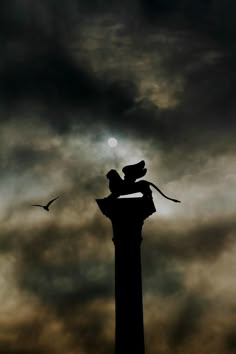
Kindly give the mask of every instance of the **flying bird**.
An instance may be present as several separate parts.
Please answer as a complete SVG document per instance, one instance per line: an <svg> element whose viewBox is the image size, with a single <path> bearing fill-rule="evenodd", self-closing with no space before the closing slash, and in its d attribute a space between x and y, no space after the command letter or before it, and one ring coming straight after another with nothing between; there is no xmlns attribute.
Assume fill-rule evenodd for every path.
<svg viewBox="0 0 236 354"><path fill-rule="evenodd" d="M35 204L37 205L31 205L34 206L42 207L44 210L49 211L49 207L55 200L59 198L59 196L51 200L45 205L41 205Z"/></svg>

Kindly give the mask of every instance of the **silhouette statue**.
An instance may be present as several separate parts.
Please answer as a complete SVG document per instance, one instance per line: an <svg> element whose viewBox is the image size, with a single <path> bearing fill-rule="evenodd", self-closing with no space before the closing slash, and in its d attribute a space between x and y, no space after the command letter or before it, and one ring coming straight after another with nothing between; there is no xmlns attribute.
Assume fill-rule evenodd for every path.
<svg viewBox="0 0 236 354"><path fill-rule="evenodd" d="M49 211L49 207L55 200L59 198L59 196L51 200L45 205L41 205L35 204L37 205L31 205L33 206L42 207L44 210Z"/></svg>
<svg viewBox="0 0 236 354"><path fill-rule="evenodd" d="M138 163L133 165L131 165L125 166L122 170L122 171L124 174L124 180L127 182L133 182L137 179L142 177L146 174L147 170L148 169L144 168L145 164L144 160L143 160Z"/></svg>
<svg viewBox="0 0 236 354"><path fill-rule="evenodd" d="M175 202L180 201L168 197L154 184L145 180L135 181L146 175L147 171L145 167L145 163L143 160L135 164L123 167L124 178L121 178L118 172L112 168L106 175L109 181L109 188L111 193L108 197L101 199L97 199L97 203L103 214L111 220L113 231L113 240L115 248L115 354L122 354L126 353L135 354L145 354L143 314L142 285L141 253L142 233L142 228L145 220L156 211L152 196L152 192L151 187L155 188L163 197ZM140 198L117 198L120 196L140 192L144 195Z"/></svg>
<svg viewBox="0 0 236 354"><path fill-rule="evenodd" d="M180 201L169 197L164 194L156 185L148 181L144 180L139 181L135 183L136 179L143 177L147 173L147 169L143 167L145 166L145 161L143 160L136 164L125 166L122 170L124 174L124 179L122 179L117 171L113 169L108 172L106 176L109 180L109 187L111 194L106 198L111 199L116 199L122 195L126 195L141 192L145 198L152 198L152 191L150 187L151 186L157 190L163 197L170 200L174 202L180 203Z"/></svg>

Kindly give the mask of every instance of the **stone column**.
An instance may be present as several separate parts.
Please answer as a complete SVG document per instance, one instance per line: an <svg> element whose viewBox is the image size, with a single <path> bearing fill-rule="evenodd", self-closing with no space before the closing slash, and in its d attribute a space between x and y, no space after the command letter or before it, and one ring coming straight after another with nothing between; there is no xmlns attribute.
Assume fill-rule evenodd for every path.
<svg viewBox="0 0 236 354"><path fill-rule="evenodd" d="M145 354L144 341L143 310L142 295L141 249L140 248L142 240L142 227L145 219L156 211L152 198L140 198L102 199L96 201L103 214L111 220L113 228L113 240L115 247L115 354Z"/></svg>

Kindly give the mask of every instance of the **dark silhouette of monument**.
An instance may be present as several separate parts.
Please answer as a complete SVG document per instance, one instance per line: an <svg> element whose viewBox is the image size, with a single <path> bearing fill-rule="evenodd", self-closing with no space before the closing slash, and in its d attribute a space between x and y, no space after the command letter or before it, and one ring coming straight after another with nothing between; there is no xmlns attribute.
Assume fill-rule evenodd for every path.
<svg viewBox="0 0 236 354"><path fill-rule="evenodd" d="M145 219L156 211L152 198L152 194L150 186L154 186L164 197L173 201L180 202L176 200L168 197L161 192L156 186L149 182L145 181L135 182L137 178L143 177L146 173L145 164L144 160L134 165L125 166L122 170L124 174L124 180L120 177L117 171L113 170L108 172L109 186L111 193L107 198L96 200L101 212L111 220L113 228L113 240L115 247L115 354L145 354L144 339L143 311L142 294L141 252L142 232L142 227ZM117 198L121 195L131 194L132 193L140 192L144 195L139 198Z"/></svg>

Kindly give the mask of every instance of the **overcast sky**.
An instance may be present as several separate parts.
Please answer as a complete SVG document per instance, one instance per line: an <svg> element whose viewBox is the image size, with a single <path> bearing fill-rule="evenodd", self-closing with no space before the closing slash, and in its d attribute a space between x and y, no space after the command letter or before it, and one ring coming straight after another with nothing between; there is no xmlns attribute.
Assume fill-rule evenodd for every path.
<svg viewBox="0 0 236 354"><path fill-rule="evenodd" d="M0 170L0 224L0 353L7 354L106 354L114 352L114 254L111 223L99 211L94 199L109 195L106 173L113 167L121 173L123 166L145 159L148 171L145 178L156 184L168 196L182 200L180 205L162 198L157 192L153 192L157 213L146 220L143 229L142 262L146 354L231 354L236 353L236 251L235 228L236 166L235 161L236 105L235 96L236 74L235 17L236 5L233 0L128 0L124 1L72 0L63 1L53 0L2 0L0 7ZM44 203L59 195L59 199L52 204L50 213L30 205ZM107 142L110 137L116 137L118 145L112 149Z"/></svg>

